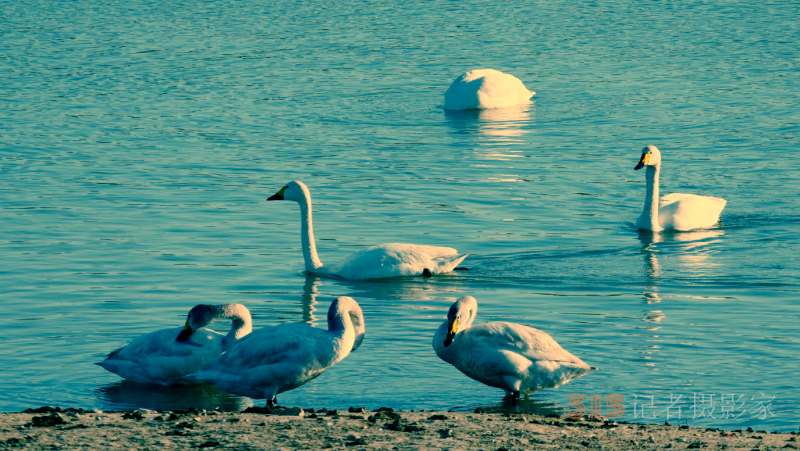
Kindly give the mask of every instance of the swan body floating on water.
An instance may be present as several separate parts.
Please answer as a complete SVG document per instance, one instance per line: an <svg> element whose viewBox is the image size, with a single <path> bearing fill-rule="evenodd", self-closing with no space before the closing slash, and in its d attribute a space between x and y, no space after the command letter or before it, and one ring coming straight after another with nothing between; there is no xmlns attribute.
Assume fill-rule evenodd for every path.
<svg viewBox="0 0 800 451"><path fill-rule="evenodd" d="M197 305L190 310L184 327L163 329L139 336L127 345L110 353L106 359L95 364L126 379L139 382L168 385L180 382L185 375L199 370L208 362L222 353L252 330L251 316L248 310L240 304L227 304L223 305ZM229 334L225 335L203 327L219 318L231 318L232 324Z"/></svg>
<svg viewBox="0 0 800 451"><path fill-rule="evenodd" d="M459 254L454 248L412 244L392 243L373 246L356 252L334 266L323 266L317 254L313 232L311 198L308 188L301 181L291 181L267 200L292 200L300 204L301 216L301 231L302 249L307 272L351 280L385 278L403 276L415 276L445 273L453 270L469 254Z"/></svg>
<svg viewBox="0 0 800 451"><path fill-rule="evenodd" d="M292 323L262 328L239 341L225 353L208 363L198 372L186 376L187 378L205 382L230 393L258 399L266 398L268 406L275 405L276 394L296 388L312 380L360 346L365 334L363 314L358 304L350 297L342 296L333 301L328 312L328 330L315 328L306 323Z"/></svg>
<svg viewBox="0 0 800 451"><path fill-rule="evenodd" d="M689 194L674 193L664 196L659 200L659 180L661 160L661 153L654 145L649 145L642 150L642 155L635 169L646 167L646 196L643 210L637 221L638 228L655 232L666 230L688 231L694 229L711 227L718 222L720 214L728 201L719 198Z"/></svg>
<svg viewBox="0 0 800 451"><path fill-rule="evenodd" d="M491 69L479 69L467 72L456 78L445 93L445 109L450 110L483 109L503 108L529 102L535 92L528 90L521 81L512 75Z"/></svg>
<svg viewBox="0 0 800 451"><path fill-rule="evenodd" d="M437 355L446 362L451 364L471 378L490 386L500 388L513 396L515 403L519 401L520 395L546 388L560 386L595 369L564 349L549 335L541 331L524 325L505 322L490 322L472 327L477 311L477 302L474 297L466 296L456 301L450 308L445 322L439 328L433 337L433 347Z"/></svg>

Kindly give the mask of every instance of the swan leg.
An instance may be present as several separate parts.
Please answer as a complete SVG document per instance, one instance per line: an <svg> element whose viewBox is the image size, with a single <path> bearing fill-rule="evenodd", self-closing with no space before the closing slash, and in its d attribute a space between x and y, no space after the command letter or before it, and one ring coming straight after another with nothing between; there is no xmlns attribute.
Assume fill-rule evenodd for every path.
<svg viewBox="0 0 800 451"><path fill-rule="evenodd" d="M269 407L273 407L277 406L276 392L277 392L276 388L272 387L268 387L264 392L266 400L266 406Z"/></svg>
<svg viewBox="0 0 800 451"><path fill-rule="evenodd" d="M516 391L512 392L513 404L519 406L520 404L520 396L521 396L519 391Z"/></svg>
<svg viewBox="0 0 800 451"><path fill-rule="evenodd" d="M506 383L508 387L507 391L509 391L512 393L517 393L521 392L521 386L522 380L515 376L506 375L502 377Z"/></svg>

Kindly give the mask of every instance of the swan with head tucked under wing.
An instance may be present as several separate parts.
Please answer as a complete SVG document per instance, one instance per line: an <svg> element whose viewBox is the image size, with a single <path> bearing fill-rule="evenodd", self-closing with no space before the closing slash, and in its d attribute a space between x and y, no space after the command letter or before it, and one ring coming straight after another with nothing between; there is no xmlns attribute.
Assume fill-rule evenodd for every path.
<svg viewBox="0 0 800 451"><path fill-rule="evenodd" d="M106 359L95 364L126 379L139 382L168 385L180 382L185 375L199 370L209 361L221 354L252 330L251 316L247 308L239 304L205 305L200 304L190 310L184 327L163 329L140 336L125 346L110 353ZM224 335L204 327L213 321L221 318L230 318L233 323L228 334Z"/></svg>
<svg viewBox="0 0 800 451"><path fill-rule="evenodd" d="M311 198L308 188L301 181L291 181L267 200L291 200L300 204L301 216L301 240L306 272L352 280L371 279L404 276L414 276L446 273L451 271L469 254L460 254L453 248L411 244L393 243L377 245L355 252L336 265L332 266L323 266L317 254L313 232Z"/></svg>
<svg viewBox="0 0 800 451"><path fill-rule="evenodd" d="M688 231L694 229L711 227L719 221L720 214L728 201L719 198L689 194L674 193L661 197L659 202L659 180L661 161L660 151L654 145L649 145L642 150L642 155L635 169L636 170L646 167L646 196L643 210L636 222L638 228L655 232L666 230Z"/></svg>
<svg viewBox="0 0 800 451"><path fill-rule="evenodd" d="M562 348L551 336L537 329L519 324L504 322L490 322L472 327L477 311L477 302L474 297L466 296L457 300L449 309L447 319L439 328L433 337L433 347L437 355L446 362L451 364L471 378L490 386L500 388L512 395L515 403L519 402L520 395L547 388L560 386L595 369Z"/></svg>
<svg viewBox="0 0 800 451"><path fill-rule="evenodd" d="M225 353L205 365L200 371L185 377L205 382L230 393L258 399L266 398L268 407L276 404L276 394L296 388L317 377L358 348L364 339L365 329L363 314L359 305L351 297L341 296L333 301L328 312L328 330L315 328L306 323L292 323L262 328L238 342Z"/></svg>

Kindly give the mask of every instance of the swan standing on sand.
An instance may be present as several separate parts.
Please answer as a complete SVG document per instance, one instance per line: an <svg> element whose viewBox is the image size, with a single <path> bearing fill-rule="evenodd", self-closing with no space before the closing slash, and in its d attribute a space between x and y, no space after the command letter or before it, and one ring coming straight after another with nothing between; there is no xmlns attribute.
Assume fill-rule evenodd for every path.
<svg viewBox="0 0 800 451"><path fill-rule="evenodd" d="M199 370L208 362L223 353L239 339L250 333L252 329L250 312L241 304L226 304L224 305L197 305L190 310L184 327L163 329L137 337L127 345L110 353L105 360L95 364L126 379L139 382L167 385L179 382L185 375ZM232 322L231 330L225 335L203 327L216 319L230 318Z"/></svg>
<svg viewBox="0 0 800 451"><path fill-rule="evenodd" d="M439 328L433 337L433 348L438 356L471 378L490 386L501 388L513 396L515 403L519 403L520 393L528 393L546 388L560 386L595 369L565 350L548 334L525 325L503 322L491 322L472 327L477 311L477 302L474 297L466 296L457 300L450 308L445 322Z"/></svg>
<svg viewBox="0 0 800 451"><path fill-rule="evenodd" d="M659 180L661 160L661 153L654 145L649 145L642 150L641 159L634 169L638 170L646 166L646 196L644 208L636 223L639 229L650 230L654 232L665 230L671 230L686 231L694 229L711 227L718 222L720 214L728 201L719 198L689 194L674 193L662 197L659 203Z"/></svg>
<svg viewBox="0 0 800 451"><path fill-rule="evenodd" d="M468 254L459 255L454 248L395 243L377 245L356 252L335 266L324 266L318 258L313 232L311 198L308 188L301 181L291 181L267 200L292 200L300 204L301 216L301 231L302 249L307 272L353 280L381 278L438 274L452 271Z"/></svg>
<svg viewBox="0 0 800 451"><path fill-rule="evenodd" d="M262 328L237 343L225 353L205 365L201 371L186 376L187 378L206 382L224 391L257 399L266 398L268 406L276 405L276 394L296 388L312 380L360 346L365 334L363 314L358 304L350 297L342 296L333 301L328 312L328 330L314 328L305 323L292 323Z"/></svg>

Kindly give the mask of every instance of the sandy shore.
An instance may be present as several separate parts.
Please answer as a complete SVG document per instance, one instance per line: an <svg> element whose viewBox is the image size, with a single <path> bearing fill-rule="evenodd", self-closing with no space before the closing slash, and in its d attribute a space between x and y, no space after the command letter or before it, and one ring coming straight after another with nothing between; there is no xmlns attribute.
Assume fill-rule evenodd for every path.
<svg viewBox="0 0 800 451"><path fill-rule="evenodd" d="M298 408L279 408L268 414L257 408L242 412L198 411L194 409L169 412L141 410L122 412L85 411L80 409L41 408L34 411L0 414L0 449L164 449L315 450L319 449L388 450L448 449L455 450L601 449L612 450L657 449L713 449L742 450L797 449L796 433L737 432L664 425L645 425L586 418L575 421L525 414L431 412L394 412L387 408L372 412L352 408L348 411L302 410Z"/></svg>

